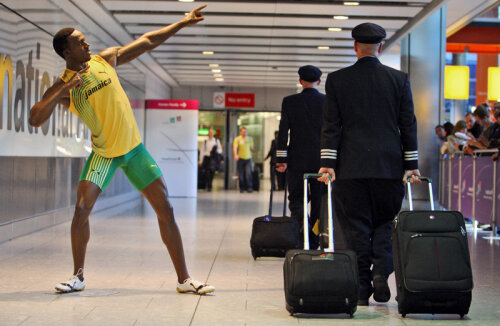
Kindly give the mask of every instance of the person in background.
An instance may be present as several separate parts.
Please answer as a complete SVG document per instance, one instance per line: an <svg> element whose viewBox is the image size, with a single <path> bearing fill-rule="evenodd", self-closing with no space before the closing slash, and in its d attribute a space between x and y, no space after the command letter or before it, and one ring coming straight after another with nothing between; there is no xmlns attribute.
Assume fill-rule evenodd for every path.
<svg viewBox="0 0 500 326"><path fill-rule="evenodd" d="M318 173L323 174L319 181L329 183L328 175L335 181L334 192L334 205L338 222L347 242L347 248L352 248L357 254L360 287L358 305L367 306L372 293L376 302L387 302L391 295L387 280L393 269L391 231L393 219L400 210L405 192L404 184L409 178L411 182L419 183L417 132L417 126L408 74L382 65L378 59L386 33L381 26L370 23L363 23L353 28L354 47L358 60L354 65L330 73L327 78L321 144L321 168Z"/></svg>
<svg viewBox="0 0 500 326"><path fill-rule="evenodd" d="M203 168L205 172L206 188L208 192L212 191L212 184L214 176L221 159L220 156L222 153L222 147L219 139L214 137L214 131L213 126L209 128L208 138L202 144L200 152L199 166Z"/></svg>
<svg viewBox="0 0 500 326"><path fill-rule="evenodd" d="M488 148L491 149L495 149L495 148L500 150L500 102L496 102L494 106L493 114L496 122L490 127L491 131L488 140L489 141ZM498 158L498 153L496 153L492 159L494 159Z"/></svg>
<svg viewBox="0 0 500 326"><path fill-rule="evenodd" d="M477 123L483 127L483 131L479 137L468 140L468 145L464 149L464 153L471 154L474 149L487 149L489 145L489 139L491 135L493 129L489 128L494 124L491 120L490 111L489 106L485 103L478 105L473 113Z"/></svg>
<svg viewBox="0 0 500 326"><path fill-rule="evenodd" d="M282 172L287 171L287 181L289 193L289 206L292 217L303 227L304 182L303 177L304 173L316 173L320 166L320 142L324 99L325 95L317 90L322 73L320 69L310 64L299 68L299 81L303 89L301 93L290 95L284 98L282 102L281 117L279 129L277 157L277 171ZM319 236L312 232L313 227L320 216L322 193L325 187L316 180L310 180L309 185L311 208L309 223L309 240L310 248L315 249L319 246ZM299 235L304 235L303 230Z"/></svg>
<svg viewBox="0 0 500 326"><path fill-rule="evenodd" d="M446 141L446 133L444 128L443 125L437 125L435 128L435 133L437 137L437 140L440 153L442 155L446 154L446 150L447 146Z"/></svg>
<svg viewBox="0 0 500 326"><path fill-rule="evenodd" d="M496 121L496 131L494 135L490 144L490 148L495 148L500 151L500 137L499 132L500 134L499 128L500 130L500 102L496 102L494 106L494 117ZM499 151L496 153L492 155L492 160L497 161L500 155Z"/></svg>
<svg viewBox="0 0 500 326"><path fill-rule="evenodd" d="M477 138L481 135L483 128L482 126L477 123L475 118L473 114L469 111L465 116L465 120L467 124L467 131L473 138Z"/></svg>
<svg viewBox="0 0 500 326"><path fill-rule="evenodd" d="M443 127L445 131L445 137L452 135L454 127L453 123L452 123L448 121L443 124Z"/></svg>
<svg viewBox="0 0 500 326"><path fill-rule="evenodd" d="M239 181L240 193L246 191L250 193L253 192L252 173L252 153L254 145L251 137L247 136L247 131L246 127L240 127L240 135L236 137L233 143L233 153L235 160L237 163L237 168L239 177Z"/></svg>
<svg viewBox="0 0 500 326"><path fill-rule="evenodd" d="M457 152L462 151L467 144L467 140L471 139L467 134L467 125L464 120L460 120L456 123L451 136L447 136L447 154L453 154Z"/></svg>
<svg viewBox="0 0 500 326"><path fill-rule="evenodd" d="M444 142L441 143L440 150L440 154L443 155L447 154L448 147L449 145L447 140L449 136L453 134L453 130L454 126L451 122L447 122L443 124L444 136ZM443 136L441 132L439 137Z"/></svg>
<svg viewBox="0 0 500 326"><path fill-rule="evenodd" d="M278 183L278 190L282 190L283 186L282 181L278 180L282 177L283 173L276 171L276 161L277 163L276 156L277 145L278 135L278 131L275 131L274 135L274 139L272 140L270 149L267 155L264 159L264 161L265 161L270 158L270 177L271 187L273 190L277 189L276 186L276 180Z"/></svg>
<svg viewBox="0 0 500 326"><path fill-rule="evenodd" d="M443 125L437 125L435 128L435 133L438 138L438 140L440 143L439 145L441 146L446 140L446 133L444 128Z"/></svg>

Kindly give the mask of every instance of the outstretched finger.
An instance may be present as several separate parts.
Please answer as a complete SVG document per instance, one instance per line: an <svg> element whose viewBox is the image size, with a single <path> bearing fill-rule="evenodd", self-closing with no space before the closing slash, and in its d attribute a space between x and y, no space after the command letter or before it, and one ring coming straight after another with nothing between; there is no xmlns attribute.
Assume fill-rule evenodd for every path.
<svg viewBox="0 0 500 326"><path fill-rule="evenodd" d="M206 7L207 7L207 5L203 5L193 10L194 12L198 13L199 12Z"/></svg>

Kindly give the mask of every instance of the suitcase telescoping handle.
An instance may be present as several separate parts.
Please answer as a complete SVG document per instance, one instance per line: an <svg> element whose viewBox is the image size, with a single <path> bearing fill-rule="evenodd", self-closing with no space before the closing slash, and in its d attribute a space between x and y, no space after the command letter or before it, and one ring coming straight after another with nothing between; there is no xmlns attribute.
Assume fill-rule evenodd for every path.
<svg viewBox="0 0 500 326"><path fill-rule="evenodd" d="M303 207L304 213L304 250L309 250L309 236L308 213L308 179L312 178L316 179L322 176L322 174L309 174L304 174L304 200ZM334 252L333 231L332 205L331 194L331 182L328 182L328 196L328 225L329 243L328 248L323 249L326 252ZM329 179L332 178L328 175Z"/></svg>
<svg viewBox="0 0 500 326"><path fill-rule="evenodd" d="M433 192L432 187L432 179L427 177L419 177L420 180L428 183L429 195L430 196L431 210L434 210ZM410 211L413 211L413 202L411 188L410 178L408 178L407 181L407 189L408 193L409 207Z"/></svg>
<svg viewBox="0 0 500 326"><path fill-rule="evenodd" d="M283 215L284 218L286 215L287 194L287 185L286 172L285 170L285 175L284 194ZM269 215L267 216L271 217L272 215L273 196L274 180L273 180L270 193L269 213ZM275 179L277 173L278 172L274 173Z"/></svg>

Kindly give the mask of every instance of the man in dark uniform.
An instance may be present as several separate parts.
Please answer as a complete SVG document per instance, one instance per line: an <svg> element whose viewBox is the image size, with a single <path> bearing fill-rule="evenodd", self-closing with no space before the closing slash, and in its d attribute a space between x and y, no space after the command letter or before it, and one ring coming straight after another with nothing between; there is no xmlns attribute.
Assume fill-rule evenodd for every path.
<svg viewBox="0 0 500 326"><path fill-rule="evenodd" d="M276 164L277 162L276 155L279 131L275 131L274 135L274 139L272 140L270 149L267 155L264 159L264 161L270 158L270 176L271 186L274 191L276 188L276 180L278 184L278 190L284 190L284 175L286 174L276 171Z"/></svg>
<svg viewBox="0 0 500 326"><path fill-rule="evenodd" d="M321 145L321 168L318 172L324 175L318 180L328 183L328 175L336 180L334 190L334 205L337 217L336 225L340 226L346 243L343 245L355 250L358 260L360 282L359 305L368 305L368 300L372 293L377 302L386 302L391 298L387 278L393 271L391 236L392 221L400 210L405 191L402 181L411 176L411 182L419 183L417 140L417 124L414 114L413 104L409 80L407 74L382 65L377 58L381 50L381 43L387 34L382 27L368 22L355 27L352 32L358 60L354 65L329 74L326 83L326 94Z"/></svg>
<svg viewBox="0 0 500 326"><path fill-rule="evenodd" d="M277 158L277 171L282 172L288 169L287 178L289 193L289 206L291 213L291 217L298 221L299 225L303 225L303 198L304 194L303 173L316 173L320 166L320 142L322 122L322 114L325 95L319 92L316 88L320 83L321 71L316 67L308 65L300 68L298 72L300 77L299 81L303 88L301 93L288 96L283 99L278 139ZM311 209L309 225L310 230L319 217L322 185L314 179L310 184L310 191ZM318 237L310 232L310 248L318 248ZM287 147L289 131L291 136Z"/></svg>

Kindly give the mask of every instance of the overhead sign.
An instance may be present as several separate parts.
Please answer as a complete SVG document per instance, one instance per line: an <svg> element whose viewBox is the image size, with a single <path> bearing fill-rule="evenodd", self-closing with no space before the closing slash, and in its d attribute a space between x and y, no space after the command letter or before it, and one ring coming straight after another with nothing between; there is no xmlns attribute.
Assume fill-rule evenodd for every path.
<svg viewBox="0 0 500 326"><path fill-rule="evenodd" d="M215 92L213 96L213 107L216 108L255 108L255 93L233 93Z"/></svg>
<svg viewBox="0 0 500 326"><path fill-rule="evenodd" d="M225 93L223 92L216 92L214 93L213 94L213 107L216 108L225 108Z"/></svg>
<svg viewBox="0 0 500 326"><path fill-rule="evenodd" d="M146 109L156 109L177 110L198 110L199 104L199 100L147 100Z"/></svg>
<svg viewBox="0 0 500 326"><path fill-rule="evenodd" d="M255 108L255 94L253 93L226 93L226 94L225 102L226 108Z"/></svg>

